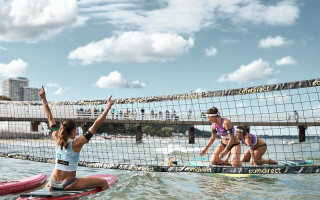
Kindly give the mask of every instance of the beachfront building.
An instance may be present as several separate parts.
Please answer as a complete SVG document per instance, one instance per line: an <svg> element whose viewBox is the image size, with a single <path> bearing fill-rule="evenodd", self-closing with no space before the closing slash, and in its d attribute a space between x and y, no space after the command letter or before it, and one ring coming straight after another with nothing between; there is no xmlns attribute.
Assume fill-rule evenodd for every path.
<svg viewBox="0 0 320 200"><path fill-rule="evenodd" d="M16 77L18 78L11 78L3 79L2 82L2 91L3 95L13 100L14 101L40 101L40 98L38 94L39 88L29 88L28 85L29 81L28 78L20 77Z"/></svg>
<svg viewBox="0 0 320 200"><path fill-rule="evenodd" d="M22 91L23 97L23 101L41 101L40 97L39 97L38 93L40 89L39 88L35 88L23 87L22 89L23 93Z"/></svg>

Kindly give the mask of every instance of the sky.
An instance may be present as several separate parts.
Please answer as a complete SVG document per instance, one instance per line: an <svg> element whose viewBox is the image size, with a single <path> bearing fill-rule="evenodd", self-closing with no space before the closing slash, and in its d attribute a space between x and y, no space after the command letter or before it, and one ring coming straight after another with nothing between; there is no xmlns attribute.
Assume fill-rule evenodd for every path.
<svg viewBox="0 0 320 200"><path fill-rule="evenodd" d="M316 0L303 1L299 0L198 0L54 0L0 0L0 79L11 77L28 77L30 87L46 87L48 101L89 100L106 99L112 94L114 98L127 98L179 94L230 89L319 78L320 16L320 1Z"/></svg>

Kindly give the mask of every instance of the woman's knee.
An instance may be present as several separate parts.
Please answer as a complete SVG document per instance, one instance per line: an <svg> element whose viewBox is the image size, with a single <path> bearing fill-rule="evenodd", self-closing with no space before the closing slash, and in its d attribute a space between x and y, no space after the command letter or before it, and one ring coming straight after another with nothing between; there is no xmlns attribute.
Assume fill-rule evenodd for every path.
<svg viewBox="0 0 320 200"><path fill-rule="evenodd" d="M243 157L239 160L242 162L249 162L250 161L250 157Z"/></svg>
<svg viewBox="0 0 320 200"><path fill-rule="evenodd" d="M65 188L67 189L65 190L79 190L93 188L99 188L103 190L109 189L108 188L109 186L107 181L105 179L90 177L85 177L83 178L77 178L77 180L73 183Z"/></svg>
<svg viewBox="0 0 320 200"><path fill-rule="evenodd" d="M257 160L261 160L262 159L262 155L264 155L259 152L255 152L254 154L254 158L257 162Z"/></svg>
<svg viewBox="0 0 320 200"><path fill-rule="evenodd" d="M255 162L257 165L261 165L262 164L262 160L260 159L256 159Z"/></svg>
<svg viewBox="0 0 320 200"><path fill-rule="evenodd" d="M242 162L240 161L234 161L231 163L232 167L240 167L242 164Z"/></svg>
<svg viewBox="0 0 320 200"><path fill-rule="evenodd" d="M98 178L94 180L96 187L101 188L99 189L105 190L109 188L109 184L108 183L105 179L99 178Z"/></svg>
<svg viewBox="0 0 320 200"><path fill-rule="evenodd" d="M242 165L242 161L238 158L234 158L233 160L232 158L231 165L234 167L238 167Z"/></svg>
<svg viewBox="0 0 320 200"><path fill-rule="evenodd" d="M106 180L101 188L101 190L107 190L109 187L109 185L107 181Z"/></svg>
<svg viewBox="0 0 320 200"><path fill-rule="evenodd" d="M210 164L213 165L221 165L222 163L222 161L220 160L215 160L217 159L213 160L210 160Z"/></svg>

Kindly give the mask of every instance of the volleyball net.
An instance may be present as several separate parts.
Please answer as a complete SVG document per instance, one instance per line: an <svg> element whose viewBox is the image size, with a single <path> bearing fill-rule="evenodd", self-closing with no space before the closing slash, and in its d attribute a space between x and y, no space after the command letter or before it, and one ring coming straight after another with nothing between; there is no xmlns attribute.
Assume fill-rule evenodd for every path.
<svg viewBox="0 0 320 200"><path fill-rule="evenodd" d="M91 140L81 150L79 166L115 169L149 171L160 172L181 172L259 174L290 173L320 173L320 96L319 92L320 78L294 82L225 90L172 95L117 99L103 124ZM0 101L0 156L42 162L55 163L55 147L41 102L21 101ZM230 120L234 126L243 125L253 134L265 141L267 145L267 150L262 158L275 160L279 164L254 167L248 162L242 163L242 167L235 167L215 165L210 165L209 161L214 149L221 143L218 137L205 156L200 157L199 153L207 144L211 135L211 123L206 119L205 111L213 106L217 107L222 117ZM54 118L59 124L66 119L74 119L77 124L77 135L82 135L103 111L106 105L106 100L97 100L93 101L76 101L48 102ZM247 146L241 145L241 156L247 150Z"/></svg>

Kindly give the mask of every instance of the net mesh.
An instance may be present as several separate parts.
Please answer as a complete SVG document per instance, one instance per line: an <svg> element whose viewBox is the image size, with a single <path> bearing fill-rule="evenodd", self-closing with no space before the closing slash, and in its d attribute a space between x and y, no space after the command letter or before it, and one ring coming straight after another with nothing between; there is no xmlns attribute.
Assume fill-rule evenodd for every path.
<svg viewBox="0 0 320 200"><path fill-rule="evenodd" d="M134 170L167 171L242 173L319 173L320 157L319 128L320 122L319 79L236 89L174 95L157 96L137 98L115 99L116 103L109 112L106 120L88 144L84 145L81 152L79 165L89 167L97 167ZM55 155L55 148L41 102L35 101L0 101L0 156L54 163ZM206 146L211 136L211 125L204 113L213 106L217 107L222 117L230 120L234 126L245 125L252 133L266 142L268 148L262 158L278 161L277 165L265 165L254 167L248 162L243 162L241 167L231 167L215 165L210 165L209 160L214 151L220 143L220 139L217 138L204 157L199 156L200 151ZM66 119L74 119L77 124L77 134L82 135L93 123L105 108L106 100L97 100L95 101L80 101L48 102L56 122L62 122ZM249 148L245 145L241 145L241 156Z"/></svg>

